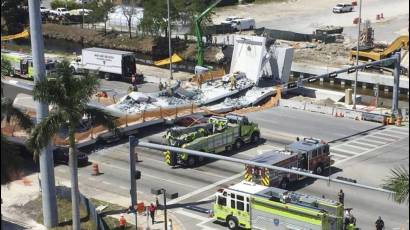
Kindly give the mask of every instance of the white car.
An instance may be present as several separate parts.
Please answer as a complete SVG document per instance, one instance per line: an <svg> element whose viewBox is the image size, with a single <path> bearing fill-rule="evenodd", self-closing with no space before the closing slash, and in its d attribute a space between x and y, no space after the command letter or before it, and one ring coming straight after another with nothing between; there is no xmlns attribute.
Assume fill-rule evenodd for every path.
<svg viewBox="0 0 410 230"><path fill-rule="evenodd" d="M227 24L231 25L234 20L238 20L243 18L235 16L229 16L231 17L227 17L223 22L222 20L221 24Z"/></svg>
<svg viewBox="0 0 410 230"><path fill-rule="evenodd" d="M339 13L352 12L353 10L353 5L351 4L344 4L340 3L336 5L333 9L333 13Z"/></svg>
<svg viewBox="0 0 410 230"><path fill-rule="evenodd" d="M232 26L235 30L239 31L246 30L251 30L255 29L256 25L256 23L254 19L250 18L246 19L237 19L232 21Z"/></svg>
<svg viewBox="0 0 410 230"><path fill-rule="evenodd" d="M65 8L58 8L54 10L49 11L51 12L49 13L59 16L67 16L69 15L69 11Z"/></svg>
<svg viewBox="0 0 410 230"><path fill-rule="evenodd" d="M50 11L51 10L43 6L40 7L40 12L43 14L48 14Z"/></svg>

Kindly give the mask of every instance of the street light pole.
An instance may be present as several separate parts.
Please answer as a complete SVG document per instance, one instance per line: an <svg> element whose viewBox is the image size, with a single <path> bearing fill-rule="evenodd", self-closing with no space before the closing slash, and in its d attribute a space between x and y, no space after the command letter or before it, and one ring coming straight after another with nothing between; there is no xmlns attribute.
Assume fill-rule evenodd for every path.
<svg viewBox="0 0 410 230"><path fill-rule="evenodd" d="M359 13L358 32L358 36L356 52L356 66L360 65L359 64L359 50L361 34L362 13L362 0L360 0L359 7ZM356 109L357 101L357 86L358 80L359 68L356 69L355 81L354 90L353 105L353 109Z"/></svg>
<svg viewBox="0 0 410 230"><path fill-rule="evenodd" d="M85 14L84 9L84 0L82 0L82 21L81 28L84 28L84 12Z"/></svg>
<svg viewBox="0 0 410 230"><path fill-rule="evenodd" d="M53 153L50 145L43 149L42 149L39 157L41 182L43 215L44 225L49 228L52 227L56 227L58 223L57 214L56 192L55 187L54 165L53 162ZM46 80L44 53L44 46L42 34L40 6L40 2L37 0L28 0L29 10L30 32L31 40L32 56L33 60L34 78L35 84ZM48 116L48 104L43 102L36 101L36 112L37 124Z"/></svg>
<svg viewBox="0 0 410 230"><path fill-rule="evenodd" d="M168 22L168 31L169 47L169 52L170 68L170 80L173 80L173 76L172 59L172 47L171 32L171 28L170 11L170 0L167 0Z"/></svg>

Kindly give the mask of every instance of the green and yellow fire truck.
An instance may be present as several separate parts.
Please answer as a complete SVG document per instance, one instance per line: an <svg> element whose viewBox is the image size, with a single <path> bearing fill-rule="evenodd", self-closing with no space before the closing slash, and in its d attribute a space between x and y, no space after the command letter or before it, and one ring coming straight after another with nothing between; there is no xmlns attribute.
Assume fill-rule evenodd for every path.
<svg viewBox="0 0 410 230"><path fill-rule="evenodd" d="M301 230L352 230L357 229L353 223L344 225L349 221L356 222L350 212L348 221L344 215L344 208L343 204L331 200L289 191L277 188L263 186L250 182L243 181L228 188L218 190L215 196L215 201L211 213L216 220L227 223L229 229L237 229L241 228L248 229L256 229Z"/></svg>
<svg viewBox="0 0 410 230"><path fill-rule="evenodd" d="M257 124L248 121L248 117L230 114L224 117L214 116L208 119L208 123L185 128L176 127L169 129L164 137L167 144L174 147L178 147L210 153L218 153L234 149L238 150L247 143L257 143L260 138L260 131ZM168 151L164 152L166 163L171 166L174 166L178 164L192 167L204 160L203 158L190 155L183 153L175 153Z"/></svg>
<svg viewBox="0 0 410 230"><path fill-rule="evenodd" d="M33 67L33 61L31 56L27 54L2 49L1 52L1 57L10 62L12 70L12 73L9 73L13 76L18 76L24 78L33 79L34 74ZM50 73L55 71L55 67L57 61L46 58L45 62L46 74L50 74Z"/></svg>

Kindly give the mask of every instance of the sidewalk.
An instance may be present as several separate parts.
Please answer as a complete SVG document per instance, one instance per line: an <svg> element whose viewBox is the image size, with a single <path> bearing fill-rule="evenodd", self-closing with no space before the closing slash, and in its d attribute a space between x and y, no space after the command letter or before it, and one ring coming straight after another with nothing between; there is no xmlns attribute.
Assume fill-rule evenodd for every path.
<svg viewBox="0 0 410 230"><path fill-rule="evenodd" d="M19 206L22 206L41 195L39 188L38 179L38 172L31 175L23 178L23 179L12 182L7 185L1 185L1 196L3 202L1 206L1 212L3 217L5 217L3 220L22 226L26 228L38 230L43 230L47 229L45 226L38 223L34 220L29 218L29 217L20 211Z"/></svg>

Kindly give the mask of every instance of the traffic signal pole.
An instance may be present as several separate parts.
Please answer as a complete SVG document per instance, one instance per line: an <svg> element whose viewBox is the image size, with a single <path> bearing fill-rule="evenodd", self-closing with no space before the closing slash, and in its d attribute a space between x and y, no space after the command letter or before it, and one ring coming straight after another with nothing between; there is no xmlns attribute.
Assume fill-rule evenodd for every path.
<svg viewBox="0 0 410 230"><path fill-rule="evenodd" d="M133 210L135 215L135 225L136 229L138 229L137 218L137 212L134 207L137 203L137 192L136 175L136 171L135 148L136 138L133 136L129 136L129 151L130 171L130 188L131 206L131 210Z"/></svg>
<svg viewBox="0 0 410 230"><path fill-rule="evenodd" d="M395 54L396 59L395 63L394 74L393 96L392 109L392 114L394 115L398 115L399 105L398 107L399 97L399 89L400 81L401 63L401 56L400 52L399 52Z"/></svg>

